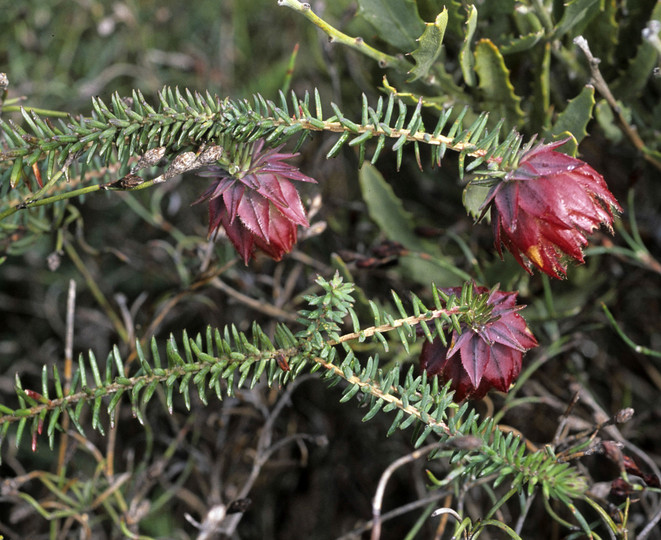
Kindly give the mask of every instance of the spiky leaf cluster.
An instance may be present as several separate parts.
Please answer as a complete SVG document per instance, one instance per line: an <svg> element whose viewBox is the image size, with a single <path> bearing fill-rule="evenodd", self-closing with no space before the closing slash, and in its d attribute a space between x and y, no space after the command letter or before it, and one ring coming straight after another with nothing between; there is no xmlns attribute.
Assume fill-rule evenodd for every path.
<svg viewBox="0 0 661 540"><path fill-rule="evenodd" d="M4 176L11 186L17 185L28 169L37 163L47 178L52 178L60 167L81 163L81 172L115 160L127 168L130 158L142 155L152 148L165 148L168 156L187 148L196 148L225 141L254 141L263 136L269 144L274 145L296 134L300 135L299 143L312 131L325 131L339 133L340 137L328 153L329 157L336 155L344 144L358 148L361 161L365 158L366 144L373 139L377 142L371 160L374 164L389 139L394 141L392 148L401 162L404 144L413 143L418 157L420 145L428 145L432 150L432 163L439 163L448 149L460 152L460 173L464 173L464 158L469 155L476 158L465 170L471 170L485 162L507 162L516 154L521 141L516 132L512 132L501 142L499 138L502 122L492 130L487 129L488 116L485 112L469 125L464 125L468 108L454 114L451 108L442 112L433 127L426 126L422 117L422 100L411 113L406 105L392 94L386 99L380 98L375 107L371 107L363 94L361 118L356 121L348 119L336 104L331 104L333 115L324 115L320 94L315 89L313 99L307 92L301 99L291 92L291 104L281 92L278 104L255 94L251 100L237 100L165 87L158 95L158 107L152 106L138 90L126 99L114 93L108 105L100 97L92 100L93 111L90 117L72 116L54 121L39 115L30 109L22 109L24 127L10 119L0 119L4 139L0 160L9 170Z"/></svg>
<svg viewBox="0 0 661 540"><path fill-rule="evenodd" d="M400 297L393 295L398 318L372 303L375 326L363 327L353 309L353 285L336 276L329 281L319 277L320 293L306 297L311 309L298 313L305 329L295 334L283 325L278 326L272 340L254 323L250 337L231 326L222 330L207 328L205 334L190 338L185 331L178 342L172 335L166 342L164 355L155 339L147 349L137 342L135 351L137 360L130 365L115 347L101 365L93 353L80 357L68 392L64 393L60 371L55 366L51 374L44 366L40 392L24 388L21 378L16 377L17 409L1 405L0 432L3 439L15 424L17 444L30 432L34 448L43 431L52 445L63 415L67 415L79 431L84 434L81 416L85 409L91 409L92 427L104 433L104 412L113 421L115 410L126 398L135 417L142 423L147 421L144 411L158 388L163 388L167 407L172 412L177 393L190 410L193 391L205 405L211 392L221 400L243 386L253 387L261 381L269 384L286 384L306 370L319 371L330 385L345 384L342 402L356 397L366 410L365 422L381 412L396 412L388 434L414 426L416 447L433 435L439 443L439 451L463 439L472 441L469 446L456 444L450 456L469 475L475 477L494 474L497 482L509 479L514 489L532 491L538 484L546 497L559 499L566 503L585 492L585 482L575 469L559 462L547 451L528 452L520 437L502 433L491 417L481 420L466 402L460 408L453 401L449 386L441 386L436 376L430 380L425 372L417 374L415 366L382 369L377 354L361 360L350 344L369 340L388 348L387 334L408 349L416 340L416 327L421 327L430 340L433 332L459 326L465 318L481 317L477 300L462 305L462 298L471 300L468 282L462 295L448 295L432 287L433 306L428 307L415 295L411 296L412 313L407 312ZM349 322L355 332L342 334L342 327Z"/></svg>
<svg viewBox="0 0 661 540"><path fill-rule="evenodd" d="M20 124L11 119L0 119L0 188L5 195L0 210L3 235L12 252L21 252L21 246L9 235L16 230L24 231L26 246L50 227L39 212L23 212L29 209L50 205L99 190L133 190L164 182L177 175L216 163L220 165L231 163L257 140L263 138L268 146L273 147L298 134L297 148L311 132L322 131L340 135L327 156L334 157L345 144L357 149L360 162L371 152L371 162L375 163L390 140L400 165L405 145L411 144L421 166L420 146L429 148L432 165L438 165L448 150L459 153L459 173L470 171L488 176L498 176L520 156L521 137L513 130L501 141L501 122L489 131L487 112L468 123L469 111L443 110L433 124L423 118L423 101L412 109L393 94L378 99L375 107L370 106L363 94L360 119L350 120L337 105L331 103L332 115L325 114L318 90L299 98L292 92L289 99L281 92L277 103L257 95L249 99L237 100L166 87L158 94L158 105L151 105L137 89L126 99L114 93L108 105L100 98L92 99L92 115L50 119L26 107L21 110L24 123ZM158 166L164 169L160 175L149 177Z"/></svg>

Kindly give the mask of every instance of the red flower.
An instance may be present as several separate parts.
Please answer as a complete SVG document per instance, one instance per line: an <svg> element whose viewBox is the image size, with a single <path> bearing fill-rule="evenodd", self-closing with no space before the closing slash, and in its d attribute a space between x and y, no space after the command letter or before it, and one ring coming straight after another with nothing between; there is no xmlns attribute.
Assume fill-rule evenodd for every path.
<svg viewBox="0 0 661 540"><path fill-rule="evenodd" d="M283 161L298 154L278 153L282 146L262 151L265 141L261 139L255 143L247 164L229 164L228 168L238 171L230 173L219 167L211 167L201 176L213 176L218 178L196 203L209 199L209 234L215 233L222 224L233 245L247 264L254 253L255 248L259 248L272 258L278 260L291 250L297 239L297 225L309 226L297 189L289 180L317 182L300 172L297 168Z"/></svg>
<svg viewBox="0 0 661 540"><path fill-rule="evenodd" d="M489 291L486 287L474 287L475 295L488 295L486 304L491 307L491 314L486 322L478 319L461 325L461 335L454 330L448 347L444 346L440 338L436 337L432 342L425 341L420 356L420 365L430 375L438 375L443 383L452 380L451 388L455 391L455 400L460 401L468 397L480 400L492 387L505 393L520 373L523 353L537 345L537 341L527 326L526 322L517 312L525 306L516 305L516 292ZM448 294L461 295L461 288L445 289Z"/></svg>
<svg viewBox="0 0 661 540"><path fill-rule="evenodd" d="M539 144L523 155L516 170L507 173L504 179L491 189L483 206L485 214L490 207L496 247L502 258L502 244L512 253L520 265L531 274L531 264L552 277L561 278L566 274L566 265L563 260L567 256L583 264L583 248L588 244L587 236L604 223L612 234L613 210L622 210L600 174L583 161L553 150L563 144L564 140L545 145Z"/></svg>

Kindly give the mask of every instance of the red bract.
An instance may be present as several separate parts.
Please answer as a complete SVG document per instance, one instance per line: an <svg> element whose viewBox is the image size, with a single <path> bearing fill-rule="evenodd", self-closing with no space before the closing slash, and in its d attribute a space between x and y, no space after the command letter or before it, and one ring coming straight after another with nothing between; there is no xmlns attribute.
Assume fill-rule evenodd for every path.
<svg viewBox="0 0 661 540"><path fill-rule="evenodd" d="M613 209L621 212L621 208L609 190L602 176L583 161L553 150L563 144L565 140L547 144L539 144L526 153L521 159L517 169L508 173L502 181L492 188L483 206L485 214L490 207L496 247L502 258L502 244L512 253L520 265L531 273L531 264L552 277L561 278L566 274L566 265L562 260L567 256L583 264L583 248L588 244L587 235L604 224L612 234Z"/></svg>
<svg viewBox="0 0 661 540"><path fill-rule="evenodd" d="M482 398L492 388L505 392L520 373L523 353L537 345L537 341L527 326L526 322L517 312L525 306L515 304L517 293L513 292L490 291L484 287L474 287L475 294L489 294L486 304L492 307L491 315L486 323L480 322L473 325L462 323L460 335L454 330L447 348L437 336L432 342L425 341L420 356L421 367L431 375L438 375L443 383L452 380L451 388L455 391L455 401L461 401L467 397L477 399ZM444 291L458 296L461 292L461 288L452 288Z"/></svg>
<svg viewBox="0 0 661 540"><path fill-rule="evenodd" d="M201 173L202 176L213 176L217 179L197 201L209 200L209 234L214 233L222 225L233 245L247 264L258 247L276 261L291 250L297 239L297 225L309 226L298 191L289 180L317 182L300 172L297 168L283 161L298 155L289 153L277 153L283 146L263 151L264 139L255 142L248 164L244 167L236 165L238 172L231 174L222 168L214 166Z"/></svg>

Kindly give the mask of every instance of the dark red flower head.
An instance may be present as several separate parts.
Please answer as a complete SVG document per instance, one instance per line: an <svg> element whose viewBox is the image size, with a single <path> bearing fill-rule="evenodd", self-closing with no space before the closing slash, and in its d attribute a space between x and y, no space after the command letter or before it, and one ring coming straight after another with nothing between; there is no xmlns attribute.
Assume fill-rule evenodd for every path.
<svg viewBox="0 0 661 540"><path fill-rule="evenodd" d="M468 398L480 399L492 388L505 392L520 373L523 353L532 348L537 346L537 342L524 320L517 312L525 306L516 304L516 292L490 291L485 287L474 286L475 295L488 295L486 304L491 307L491 313L487 320L477 319L472 322L461 324L461 335L454 329L448 347L444 346L440 338L436 337L432 342L424 341L420 357L421 368L431 375L438 375L443 383L451 380L456 402ZM461 288L443 289L448 294L461 295Z"/></svg>
<svg viewBox="0 0 661 540"><path fill-rule="evenodd" d="M531 273L531 264L552 277L561 278L566 274L565 256L583 263L583 248L588 244L587 236L604 223L612 234L613 210L622 210L600 174L583 161L553 150L567 141L563 140L548 144L539 144L523 155L516 170L509 172L489 193L483 207L485 213L490 208L496 247L502 258L502 244L512 253L521 266Z"/></svg>
<svg viewBox="0 0 661 540"><path fill-rule="evenodd" d="M229 164L230 173L222 167L212 166L199 175L216 177L215 181L196 203L209 199L209 234L213 234L222 225L228 237L247 265L255 250L259 248L275 260L279 260L291 250L297 239L297 225L309 226L298 191L290 181L317 182L284 161L298 154L278 153L282 146L263 151L264 139L255 143L246 164Z"/></svg>

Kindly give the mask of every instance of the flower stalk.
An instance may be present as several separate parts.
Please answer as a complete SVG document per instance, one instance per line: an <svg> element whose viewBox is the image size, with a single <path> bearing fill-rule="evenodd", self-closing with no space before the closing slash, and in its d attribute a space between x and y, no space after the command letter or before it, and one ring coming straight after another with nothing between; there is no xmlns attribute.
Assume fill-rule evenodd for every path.
<svg viewBox="0 0 661 540"><path fill-rule="evenodd" d="M401 58L384 53L366 44L362 38L348 36L331 25L314 13L310 4L301 2L297 0L278 0L278 5L287 7L299 13L329 36L332 42L336 42L356 50L362 54L377 61L380 67L385 68L392 67L404 72L408 72L414 65Z"/></svg>

